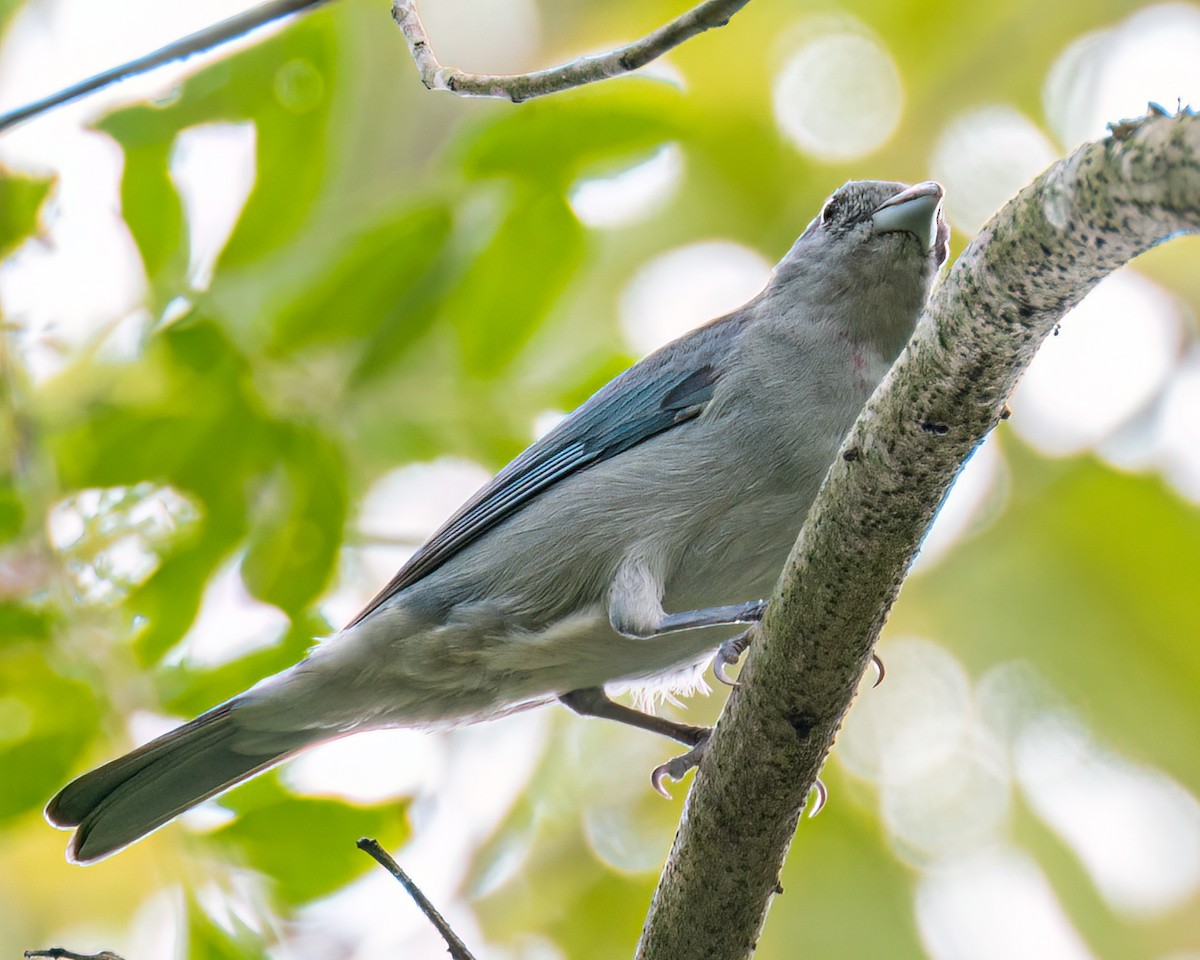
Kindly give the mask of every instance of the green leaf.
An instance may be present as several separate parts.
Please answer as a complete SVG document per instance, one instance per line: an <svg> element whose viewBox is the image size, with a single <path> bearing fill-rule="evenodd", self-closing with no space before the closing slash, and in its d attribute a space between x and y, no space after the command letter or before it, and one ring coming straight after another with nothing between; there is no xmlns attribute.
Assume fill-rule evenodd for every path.
<svg viewBox="0 0 1200 960"><path fill-rule="evenodd" d="M627 955L637 940L654 884L652 877L627 877L600 871L593 865L592 881L579 890L569 909L551 918L541 925L564 950L567 955L574 957L601 958Z"/></svg>
<svg viewBox="0 0 1200 960"><path fill-rule="evenodd" d="M333 91L338 88L336 20L328 9L315 11L298 20L278 36L227 62L233 71L227 89L242 98L242 113L257 124L257 179L239 224L220 258L220 266L244 265L253 262L291 237L309 213L325 175L330 145L326 139ZM224 94L215 98L217 105L223 101Z"/></svg>
<svg viewBox="0 0 1200 960"><path fill-rule="evenodd" d="M557 300L578 267L584 249L583 230L560 195L519 189L510 196L508 213L488 246L478 257L443 303L444 314L457 330L464 364L469 375L483 378L494 376L505 368L526 345Z"/></svg>
<svg viewBox="0 0 1200 960"><path fill-rule="evenodd" d="M256 260L291 237L308 214L324 175L326 163L325 131L329 113L331 91L335 86L335 22L325 10L295 20L278 34L198 72L184 82L177 96L166 105L136 105L110 113L95 125L113 137L127 154L122 185L123 211L142 256L159 307L187 288L188 242L181 201L168 172L171 153L179 131L204 123L253 121L256 131L256 181L239 221L219 260L226 265L243 264Z"/></svg>
<svg viewBox="0 0 1200 960"><path fill-rule="evenodd" d="M0 0L0 31L6 29L13 14L22 6L23 0Z"/></svg>
<svg viewBox="0 0 1200 960"><path fill-rule="evenodd" d="M462 140L463 170L470 177L514 176L547 188L563 190L583 173L596 173L646 153L674 138L687 122L687 103L679 92L663 83L628 77L623 81L584 88L565 95L535 100L471 130Z"/></svg>
<svg viewBox="0 0 1200 960"><path fill-rule="evenodd" d="M248 522L248 491L273 462L278 431L265 414L250 382L247 363L213 320L196 315L173 326L152 340L139 364L105 370L86 387L96 392L81 415L51 425L46 436L63 484L68 488L105 487L146 481L169 484L198 501L204 520L169 549L159 569L126 600L129 613L145 618L137 649L144 662L152 662L173 646L193 620L208 578L244 535ZM62 377L64 391L71 390L79 372L71 371Z"/></svg>
<svg viewBox="0 0 1200 960"><path fill-rule="evenodd" d="M155 306L159 309L174 296L188 288L187 274L190 252L189 236L182 201L169 174L169 161L174 133L169 137L147 143L127 134L124 142L125 164L121 185L122 213L141 255ZM100 127L120 141L122 133L144 114L137 113L138 107L113 117ZM149 118L157 119L153 111L143 107Z"/></svg>
<svg viewBox="0 0 1200 960"><path fill-rule="evenodd" d="M23 641L33 641L42 642L50 639L50 631L54 618L48 609L36 608L14 600L0 601L0 645L8 646Z"/></svg>
<svg viewBox="0 0 1200 960"><path fill-rule="evenodd" d="M151 577L129 595L125 606L142 622L136 638L135 650L140 663L145 666L155 663L181 640L197 616L205 587L213 574L237 541L238 531L207 532L202 541L177 550L167 557Z"/></svg>
<svg viewBox="0 0 1200 960"><path fill-rule="evenodd" d="M225 922L233 929L228 929L208 915L195 899L189 895L187 902L187 960L261 960L266 954L266 944L263 937L250 927L232 910L225 912Z"/></svg>
<svg viewBox="0 0 1200 960"><path fill-rule="evenodd" d="M282 458L256 508L256 518L241 573L251 594L294 614L315 600L333 573L348 508L342 458L336 446L314 430L295 428L281 430L279 445Z"/></svg>
<svg viewBox="0 0 1200 960"><path fill-rule="evenodd" d="M6 257L29 237L39 233L41 229L39 218L42 206L54 182L53 178L34 178L0 171L0 259Z"/></svg>
<svg viewBox="0 0 1200 960"><path fill-rule="evenodd" d="M247 689L263 678L293 665L302 659L317 637L327 635L331 632L329 623L316 616L301 616L296 619L278 643L251 652L215 667L197 667L187 662L159 668L155 674L160 700L166 710L181 716L195 716L207 709Z"/></svg>
<svg viewBox="0 0 1200 960"><path fill-rule="evenodd" d="M432 315L420 309L441 286L436 266L441 262L452 224L450 210L442 203L425 203L407 206L362 233L339 259L312 283L302 289L274 323L271 352L284 355L316 343L364 342L363 359L376 358L381 348L392 359L424 332Z"/></svg>
<svg viewBox="0 0 1200 960"><path fill-rule="evenodd" d="M394 801L364 807L333 799L295 796L284 789L273 774L258 778L224 796L222 803L239 814L237 819L214 834L212 839L235 849L252 866L274 880L278 896L288 904L299 905L329 894L376 867L374 861L356 848L357 839L372 835L388 848L401 844L408 835L406 802Z"/></svg>
<svg viewBox="0 0 1200 960"><path fill-rule="evenodd" d="M0 818L8 818L40 808L67 779L98 726L98 710L93 692L87 684L59 676L47 663L41 648L19 647L0 656L0 767L5 773L0 779Z"/></svg>
<svg viewBox="0 0 1200 960"><path fill-rule="evenodd" d="M22 530L25 518L25 508L19 493L13 484L11 478L0 479L0 543L14 539Z"/></svg>

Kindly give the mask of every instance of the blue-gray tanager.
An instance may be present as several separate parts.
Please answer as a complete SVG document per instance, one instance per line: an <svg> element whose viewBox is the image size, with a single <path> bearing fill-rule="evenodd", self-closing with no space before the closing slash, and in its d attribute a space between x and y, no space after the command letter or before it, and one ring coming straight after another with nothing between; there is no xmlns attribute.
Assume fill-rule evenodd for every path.
<svg viewBox="0 0 1200 960"><path fill-rule="evenodd" d="M765 289L746 305L675 340L621 374L501 471L420 548L393 579L347 627L317 645L307 658L175 730L73 781L48 803L47 818L58 827L76 827L68 855L80 863L102 858L152 831L188 808L314 744L366 729L396 726L428 727L496 717L533 704L561 700L577 712L620 719L697 746L707 732L611 702L605 687L690 685L734 624L754 622L760 615L827 468L857 415L910 336L948 246L939 184L862 181L838 188L777 267Z"/></svg>

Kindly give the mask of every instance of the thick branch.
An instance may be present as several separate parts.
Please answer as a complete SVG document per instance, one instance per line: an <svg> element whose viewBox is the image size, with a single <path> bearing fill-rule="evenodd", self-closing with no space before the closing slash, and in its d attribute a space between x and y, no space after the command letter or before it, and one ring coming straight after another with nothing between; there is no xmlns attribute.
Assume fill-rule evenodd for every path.
<svg viewBox="0 0 1200 960"><path fill-rule="evenodd" d="M679 17L638 40L600 55L583 57L556 67L521 75L489 75L468 73L453 67L445 67L438 61L417 11L415 0L394 0L392 12L407 41L424 85L431 90L445 90L463 97L480 97L506 99L517 102L558 92L609 78L638 69L694 36L712 28L724 26L750 0L706 0Z"/></svg>
<svg viewBox="0 0 1200 960"><path fill-rule="evenodd" d="M329 0L274 0L258 7L234 16L165 46L147 55L103 72L39 100L4 114L0 115L0 132L59 106L64 105L119 81L151 70L166 63L182 59L213 48L244 35L266 24L295 13L321 5Z"/></svg>
<svg viewBox="0 0 1200 960"><path fill-rule="evenodd" d="M755 945L805 799L822 765L918 545L958 470L1000 417L1006 397L1055 323L1106 275L1158 242L1200 228L1200 118L1158 116L1116 127L1112 137L1087 145L1052 167L1002 209L976 237L935 292L913 339L854 427L807 518L746 664L700 769L643 931L639 959L748 958Z"/></svg>

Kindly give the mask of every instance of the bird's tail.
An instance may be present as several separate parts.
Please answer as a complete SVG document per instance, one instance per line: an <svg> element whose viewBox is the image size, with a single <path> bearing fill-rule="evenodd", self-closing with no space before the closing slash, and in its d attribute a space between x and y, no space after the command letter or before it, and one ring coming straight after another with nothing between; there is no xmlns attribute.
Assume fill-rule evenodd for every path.
<svg viewBox="0 0 1200 960"><path fill-rule="evenodd" d="M87 863L106 857L147 834L198 803L275 764L304 747L330 736L330 731L308 730L246 736L237 721L237 699L216 707L192 721L76 779L61 790L46 806L46 818L56 827L76 829L67 851L72 862Z"/></svg>

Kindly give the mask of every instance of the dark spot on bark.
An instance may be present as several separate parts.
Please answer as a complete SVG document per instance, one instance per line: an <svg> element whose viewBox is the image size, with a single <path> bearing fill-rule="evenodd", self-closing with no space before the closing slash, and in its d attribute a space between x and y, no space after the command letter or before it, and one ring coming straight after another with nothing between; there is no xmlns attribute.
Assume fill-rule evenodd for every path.
<svg viewBox="0 0 1200 960"><path fill-rule="evenodd" d="M947 434L949 431L949 426L944 423L936 423L926 420L921 423L921 427L925 432L940 436Z"/></svg>
<svg viewBox="0 0 1200 960"><path fill-rule="evenodd" d="M784 887L778 880L775 889L775 895L780 896L784 895Z"/></svg>
<svg viewBox="0 0 1200 960"><path fill-rule="evenodd" d="M787 719L794 730L798 739L806 739L817 725L820 718L814 714L802 712L795 712L790 714Z"/></svg>
<svg viewBox="0 0 1200 960"><path fill-rule="evenodd" d="M1000 420L1008 420L1012 416L1012 412L1010 407L1006 404L1005 404L1000 414Z"/></svg>
<svg viewBox="0 0 1200 960"><path fill-rule="evenodd" d="M850 448L843 452L843 459L847 462L856 462L860 457L860 451L856 448Z"/></svg>

